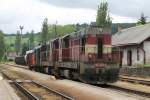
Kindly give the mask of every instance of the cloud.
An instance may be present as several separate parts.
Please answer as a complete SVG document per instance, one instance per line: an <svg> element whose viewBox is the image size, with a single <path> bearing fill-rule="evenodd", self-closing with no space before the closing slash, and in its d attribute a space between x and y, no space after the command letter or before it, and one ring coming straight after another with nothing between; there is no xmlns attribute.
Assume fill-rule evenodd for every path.
<svg viewBox="0 0 150 100"><path fill-rule="evenodd" d="M100 4L100 2L104 1L108 1L109 7L109 9L110 13L111 13L118 16L127 17L132 17L133 19L138 18L139 18L142 11L143 13L144 11L145 15L150 16L150 12L149 7L150 1L148 0L40 0L41 2L45 2L50 4L53 5L60 7L71 8L76 8L91 9L96 10L98 5Z"/></svg>
<svg viewBox="0 0 150 100"><path fill-rule="evenodd" d="M25 29L23 30L25 31L33 29L37 29L37 23L38 25L41 21L40 22L40 17L36 17L38 16L35 14L33 7L34 8L32 4L33 4L33 2L29 2L29 0L24 1L20 0L0 0L1 4L0 5L1 5L0 10L0 29L1 29L6 33L15 33L18 29L19 31L19 25L24 25ZM34 5L36 5L35 3Z"/></svg>
<svg viewBox="0 0 150 100"><path fill-rule="evenodd" d="M41 30L41 26L44 19L44 18L48 18L49 22L49 24L54 24L57 20L58 24L70 24L83 23L85 22L90 23L91 21L95 21L96 17L97 5L103 0L0 0L0 23L0 29L4 31L6 33L15 33L18 29L19 31L19 25L23 25L24 27L23 31L24 33L27 31L35 30L35 32L39 32ZM149 7L150 1L148 0L108 0L110 13L113 18L113 22L135 22L139 18L142 11L143 11L146 16L150 16L150 12Z"/></svg>
<svg viewBox="0 0 150 100"><path fill-rule="evenodd" d="M116 15L130 17L135 18L139 18L142 12L146 15L149 16L150 16L150 12L149 7L150 1L148 0L109 0L109 6L110 12Z"/></svg>
<svg viewBox="0 0 150 100"><path fill-rule="evenodd" d="M98 3L99 5L100 0L40 0L41 2L45 2L50 4L53 5L60 7L73 8L84 8L97 9Z"/></svg>
<svg viewBox="0 0 150 100"><path fill-rule="evenodd" d="M19 25L23 25L24 27L23 31L24 33L28 31L35 30L35 32L39 32L41 29L42 23L44 19L44 18L48 18L49 22L49 24L54 24L57 20L58 24L70 24L83 23L85 22L90 23L90 21L94 21L95 20L96 12L93 10L79 9L80 8L76 9L70 8L71 9L58 7L52 5L41 2L34 0L17 0L9 1L11 0L6 0L1 2L0 13L0 29L1 29L6 33L15 33L18 29L19 31Z"/></svg>

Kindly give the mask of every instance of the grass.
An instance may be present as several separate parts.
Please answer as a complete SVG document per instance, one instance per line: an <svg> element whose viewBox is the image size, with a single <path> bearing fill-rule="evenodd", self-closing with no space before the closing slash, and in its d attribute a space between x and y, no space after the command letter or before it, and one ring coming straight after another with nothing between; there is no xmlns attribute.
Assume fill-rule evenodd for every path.
<svg viewBox="0 0 150 100"><path fill-rule="evenodd" d="M150 67L150 64L146 64L144 65L142 66L144 67Z"/></svg>
<svg viewBox="0 0 150 100"><path fill-rule="evenodd" d="M5 36L4 40L5 38L5 43L9 45L12 44L16 43L15 42L15 38L17 37L13 36Z"/></svg>
<svg viewBox="0 0 150 100"><path fill-rule="evenodd" d="M16 36L12 35L7 35L6 37L5 35L4 41L5 39L5 43L8 47L10 52L11 51L15 51L15 44ZM27 37L22 37L22 45L24 43L28 43L29 41L29 37L25 36ZM39 35L35 35L35 45L37 45L39 43L40 39Z"/></svg>
<svg viewBox="0 0 150 100"><path fill-rule="evenodd" d="M5 38L5 43L8 44L15 44L16 36L5 36L4 40ZM22 43L28 43L29 37L22 37ZM39 41L40 40L39 35L35 35L35 43L36 45Z"/></svg>
<svg viewBox="0 0 150 100"><path fill-rule="evenodd" d="M11 44L15 44L16 37L14 36L5 36L5 43L9 45ZM28 38L22 38L22 43L27 43L28 42Z"/></svg>
<svg viewBox="0 0 150 100"><path fill-rule="evenodd" d="M150 64L143 64L145 65L141 64L136 65L134 66L139 68L142 67L140 68L145 67L150 67Z"/></svg>

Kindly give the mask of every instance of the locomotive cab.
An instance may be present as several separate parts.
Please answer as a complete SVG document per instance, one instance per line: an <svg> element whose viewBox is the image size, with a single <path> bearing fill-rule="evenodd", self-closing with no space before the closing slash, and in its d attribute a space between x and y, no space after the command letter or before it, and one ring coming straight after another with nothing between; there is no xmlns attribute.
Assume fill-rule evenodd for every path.
<svg viewBox="0 0 150 100"><path fill-rule="evenodd" d="M29 67L30 70L32 70L35 65L35 57L34 50L28 50L30 51L26 51L25 59L26 63Z"/></svg>
<svg viewBox="0 0 150 100"><path fill-rule="evenodd" d="M112 58L111 41L111 34L102 32L100 32L99 28L90 28L85 35L87 35L82 37L81 36L82 43L79 44L83 44L81 46L81 53L80 51L81 56L80 65L80 79L84 81L86 80L87 83L96 84L100 84L111 83L117 81L118 78L119 66L116 61L115 63Z"/></svg>

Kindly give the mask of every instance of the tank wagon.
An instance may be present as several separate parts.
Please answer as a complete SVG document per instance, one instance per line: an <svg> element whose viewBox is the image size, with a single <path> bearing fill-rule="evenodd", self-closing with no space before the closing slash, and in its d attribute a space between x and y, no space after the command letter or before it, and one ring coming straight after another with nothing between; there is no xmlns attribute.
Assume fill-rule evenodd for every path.
<svg viewBox="0 0 150 100"><path fill-rule="evenodd" d="M15 63L19 65L26 65L26 62L24 56L17 56L19 57L15 57Z"/></svg>
<svg viewBox="0 0 150 100"><path fill-rule="evenodd" d="M111 83L117 81L118 77L119 70L119 66L117 62L113 61L112 55L111 40L111 34L107 32L105 32L98 28L94 27L89 27L87 29L69 34L66 35L62 37L56 38L52 40L50 40L46 43L34 48L34 50L28 51L27 50L26 57L26 62L30 69L45 73L54 75L57 77L64 77L70 79L78 79L84 82L94 84L100 84Z"/></svg>

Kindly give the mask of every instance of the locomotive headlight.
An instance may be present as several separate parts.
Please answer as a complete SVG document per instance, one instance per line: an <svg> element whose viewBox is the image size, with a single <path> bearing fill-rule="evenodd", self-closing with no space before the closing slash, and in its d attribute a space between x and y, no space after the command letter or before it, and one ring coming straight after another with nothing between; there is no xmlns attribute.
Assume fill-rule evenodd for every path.
<svg viewBox="0 0 150 100"><path fill-rule="evenodd" d="M88 54L88 58L91 59L92 58L92 54Z"/></svg>

